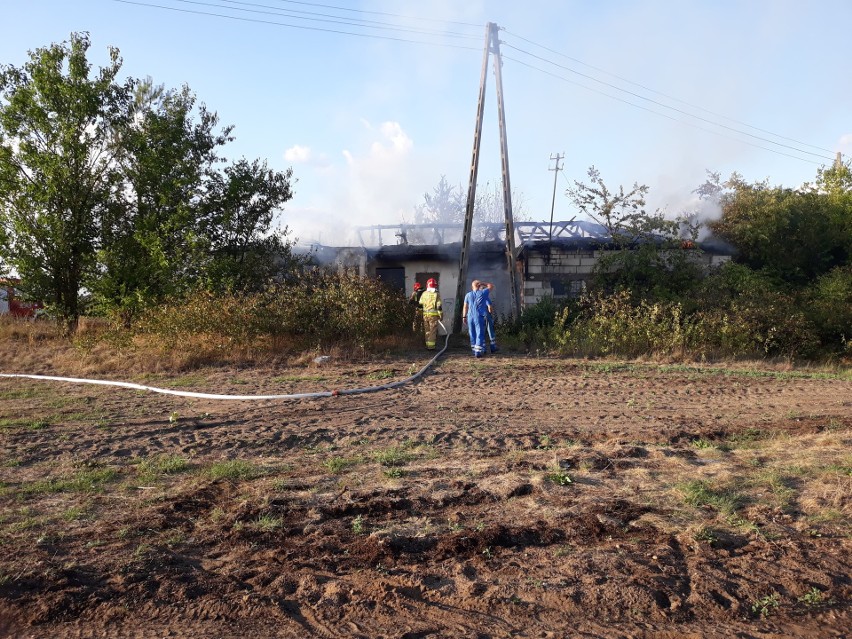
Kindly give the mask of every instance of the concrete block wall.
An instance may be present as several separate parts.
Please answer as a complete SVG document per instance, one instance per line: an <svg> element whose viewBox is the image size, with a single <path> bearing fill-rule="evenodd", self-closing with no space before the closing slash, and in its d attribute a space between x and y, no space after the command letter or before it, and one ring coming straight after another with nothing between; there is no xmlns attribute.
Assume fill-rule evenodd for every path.
<svg viewBox="0 0 852 639"><path fill-rule="evenodd" d="M600 259L614 252L602 250L586 251L581 250L569 251L553 248L549 257L544 253L527 253L526 278L522 285L523 292L522 299L524 305L533 305L548 295L556 299L579 296L586 287ZM724 255L714 255L697 253L692 257L706 268L717 267L729 261L732 257ZM552 285L553 281L561 282L564 294L557 293Z"/></svg>
<svg viewBox="0 0 852 639"><path fill-rule="evenodd" d="M586 280L590 279L595 267L603 252L588 250L561 250L555 247L549 257L544 253L532 253L527 255L526 278L523 284L523 305L533 305L548 296L558 299L579 295L585 287ZM558 291L553 288L554 280L562 285Z"/></svg>

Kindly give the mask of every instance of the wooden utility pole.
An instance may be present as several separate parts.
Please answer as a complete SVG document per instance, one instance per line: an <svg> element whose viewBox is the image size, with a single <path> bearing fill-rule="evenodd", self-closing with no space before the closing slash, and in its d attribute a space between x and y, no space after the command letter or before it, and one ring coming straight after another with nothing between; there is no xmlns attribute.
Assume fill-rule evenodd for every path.
<svg viewBox="0 0 852 639"><path fill-rule="evenodd" d="M467 285L466 281L470 254L475 197L482 127L486 90L487 71L490 49L491 23L487 23L485 34L485 42L475 129L464 225L462 239L459 274L454 308L453 331L460 334L463 330L462 323L462 315L463 303L467 290Z"/></svg>
<svg viewBox="0 0 852 639"><path fill-rule="evenodd" d="M500 51L498 33L499 29L496 24L491 23L491 42L494 54L494 69L495 73L501 148L502 170L502 179L506 237L507 262L511 295L511 307L512 317L516 318L520 316L520 291L518 290L516 260L515 239L509 168L508 152L502 82L502 62Z"/></svg>
<svg viewBox="0 0 852 639"><path fill-rule="evenodd" d="M484 51L471 165L462 242L453 327L454 331L462 333L461 318L464 298L467 291L467 277L472 239L472 231L476 192L480 147L486 90L487 70L490 52L494 53L494 70L496 82L501 149L503 197L507 254L507 263L513 316L517 317L520 313L519 294L517 283L516 257L513 214L512 209L505 116L502 85L502 63L500 52L498 35L499 27L494 23L488 23L486 27Z"/></svg>

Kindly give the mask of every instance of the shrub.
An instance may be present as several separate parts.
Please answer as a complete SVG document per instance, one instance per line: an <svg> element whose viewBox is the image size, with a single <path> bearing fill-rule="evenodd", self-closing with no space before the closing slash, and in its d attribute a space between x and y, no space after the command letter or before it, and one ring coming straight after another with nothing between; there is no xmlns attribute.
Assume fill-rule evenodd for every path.
<svg viewBox="0 0 852 639"><path fill-rule="evenodd" d="M586 296L582 299L577 311L570 308L563 310L558 322L558 332L557 337L561 350L580 355L609 355L613 354L632 356L648 353L684 354L693 348L698 327L693 320L684 316L680 303L650 303L643 300L637 305L632 304L630 294L624 290L612 295L594 294Z"/></svg>
<svg viewBox="0 0 852 639"><path fill-rule="evenodd" d="M538 346L546 347L553 343L553 327L565 304L556 301L550 296L545 296L538 302L525 308L519 317L515 319L503 317L496 323L495 329L502 340L508 337L510 342L514 339L518 340L527 348Z"/></svg>
<svg viewBox="0 0 852 639"><path fill-rule="evenodd" d="M566 353L589 356L617 355L630 357L653 354L681 357L757 357L778 356L793 357L812 356L819 351L820 341L815 327L797 307L793 297L774 290L762 290L737 297L716 296L714 300L722 305L714 307L703 303L690 313L680 301L664 302L634 301L627 290L608 295L599 293L585 296L576 308L567 307L560 314L555 331L560 350Z"/></svg>
<svg viewBox="0 0 852 639"><path fill-rule="evenodd" d="M852 266L837 267L816 280L806 297L808 315L817 327L823 342L829 346L834 346L838 351L852 354Z"/></svg>
<svg viewBox="0 0 852 639"><path fill-rule="evenodd" d="M304 274L294 281L270 287L259 293L238 295L217 295L207 292L197 292L186 297L150 310L143 315L134 328L138 333L156 336L166 348L191 344L221 349L238 347L253 350L282 347L285 343L303 349L340 342L364 348L384 336L410 332L414 310L400 293L391 290L376 279L325 271L312 271Z"/></svg>

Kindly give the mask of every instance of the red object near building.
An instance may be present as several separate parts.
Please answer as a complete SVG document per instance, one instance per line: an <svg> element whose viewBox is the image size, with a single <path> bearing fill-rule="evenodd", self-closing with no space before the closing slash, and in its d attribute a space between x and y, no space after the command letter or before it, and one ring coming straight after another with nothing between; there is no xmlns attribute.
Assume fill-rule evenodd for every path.
<svg viewBox="0 0 852 639"><path fill-rule="evenodd" d="M20 292L15 286L19 280L11 279L0 279L0 315L9 315L22 318L34 318L38 310L43 309L43 304L36 302L25 302L21 300Z"/></svg>

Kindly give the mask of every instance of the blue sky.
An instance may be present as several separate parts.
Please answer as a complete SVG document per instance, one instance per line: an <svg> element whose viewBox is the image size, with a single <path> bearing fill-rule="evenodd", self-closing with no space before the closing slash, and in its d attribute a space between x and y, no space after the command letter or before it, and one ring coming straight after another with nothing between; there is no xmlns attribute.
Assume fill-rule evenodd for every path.
<svg viewBox="0 0 852 639"><path fill-rule="evenodd" d="M814 179L818 167L839 151L852 155L852 88L848 44L852 7L850 0L702 0L582 0L306 0L298 3L279 0L138 0L140 5L106 0L4 0L0 32L0 63L22 65L28 50L67 39L72 31L90 31L92 63L104 64L109 44L122 50L124 75L152 78L170 88L188 84L224 124L235 124L236 141L226 149L230 157L264 158L276 169L294 169L295 195L278 218L302 241L352 243L352 226L412 220L414 208L444 174L451 183L467 185L486 22L502 26L503 74L512 187L521 196L520 211L530 219L549 219L553 184L551 154L566 154L557 184L555 219L570 219L574 214L564 189L595 164L608 186L648 184L650 205L675 213L695 206L693 190L704 181L706 169L793 187ZM479 174L480 184L500 182L500 157L494 81L490 66ZM438 43L429 45L267 24L272 22ZM376 25L410 30L368 29L329 20L372 20ZM237 20L189 12L214 13L244 18ZM297 15L271 15L283 10L311 12Z"/></svg>

